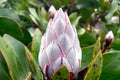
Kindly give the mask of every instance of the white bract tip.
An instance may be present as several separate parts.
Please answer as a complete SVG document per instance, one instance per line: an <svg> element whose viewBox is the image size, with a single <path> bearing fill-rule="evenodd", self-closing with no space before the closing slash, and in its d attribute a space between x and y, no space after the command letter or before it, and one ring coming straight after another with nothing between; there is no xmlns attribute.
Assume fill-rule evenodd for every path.
<svg viewBox="0 0 120 80"><path fill-rule="evenodd" d="M112 39L113 41L114 37L113 33L114 32L110 31L106 34L105 39Z"/></svg>
<svg viewBox="0 0 120 80"><path fill-rule="evenodd" d="M54 6L52 6L54 5L50 6L49 11L51 16L55 16L54 15L56 12L56 10Z"/></svg>

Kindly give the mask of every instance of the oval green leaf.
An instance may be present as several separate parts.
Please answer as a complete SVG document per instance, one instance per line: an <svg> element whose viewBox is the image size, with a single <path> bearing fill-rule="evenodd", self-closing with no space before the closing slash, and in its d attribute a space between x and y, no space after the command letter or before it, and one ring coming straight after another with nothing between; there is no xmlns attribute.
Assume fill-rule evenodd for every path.
<svg viewBox="0 0 120 80"><path fill-rule="evenodd" d="M28 48L24 46L25 48L27 59L29 63L30 68L32 73L32 76L34 80L43 80L43 76L38 64L36 63L34 58L33 58L32 54L28 49Z"/></svg>
<svg viewBox="0 0 120 80"><path fill-rule="evenodd" d="M92 46L90 47L86 47L82 48L82 57L81 70L82 70L87 67L88 67L90 63L92 60L94 47Z"/></svg>
<svg viewBox="0 0 120 80"><path fill-rule="evenodd" d="M26 53L25 52L24 45L20 42L14 38L6 34L3 36L3 38L10 46L14 52L14 54L18 63L19 68L18 66L19 70L19 71L24 78L25 78L28 72L30 71L29 66L27 60ZM11 56L11 58L12 58L12 57Z"/></svg>
<svg viewBox="0 0 120 80"><path fill-rule="evenodd" d="M92 61L90 65L86 74L84 78L84 80L99 80L100 74L101 76L102 66L102 62L103 62L102 58L102 54L100 53L98 53L94 59Z"/></svg>
<svg viewBox="0 0 120 80"><path fill-rule="evenodd" d="M1 54L3 57L7 65L10 76L12 80L23 80L26 78L22 77L21 78L21 73L19 71L18 66L19 66L15 55L13 50L9 44L3 39L2 38L1 36L0 39L0 48Z"/></svg>
<svg viewBox="0 0 120 80"><path fill-rule="evenodd" d="M18 39L23 37L23 34L21 28L20 30L20 25L18 23L11 19L7 17L0 17L0 35L7 34L8 34L16 38L18 38Z"/></svg>
<svg viewBox="0 0 120 80"><path fill-rule="evenodd" d="M107 53L103 55L103 66L101 75L100 80L120 80L120 51L116 52L118 51Z"/></svg>
<svg viewBox="0 0 120 80"><path fill-rule="evenodd" d="M39 29L36 29L34 33L33 39L32 42L31 51L33 52L31 52L33 56L37 63L38 61L38 55L40 47L41 40L42 34Z"/></svg>

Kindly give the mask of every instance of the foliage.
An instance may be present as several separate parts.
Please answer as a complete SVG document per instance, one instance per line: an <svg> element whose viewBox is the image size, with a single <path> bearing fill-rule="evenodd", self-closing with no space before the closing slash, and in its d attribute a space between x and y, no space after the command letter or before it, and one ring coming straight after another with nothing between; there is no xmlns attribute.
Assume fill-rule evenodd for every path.
<svg viewBox="0 0 120 80"><path fill-rule="evenodd" d="M43 80L47 78L42 74L40 67L39 69L38 60L38 58L39 49L41 42L41 38L44 33L46 29L47 24L50 17L48 10L50 6L50 5L54 5L57 9L61 7L63 8L63 10L67 12L71 21L71 23L75 25L77 29L78 35L82 50L82 58L81 69L76 77L76 79L81 80L119 80L120 78L119 76L120 72L120 47L119 49L120 41L120 1L118 0L0 0L0 79L3 80ZM51 78L55 80L68 79L72 76L71 75L68 71L65 66L64 66L59 69L59 70L55 72ZM114 36L114 40L105 53L102 53L102 49L104 48L105 43L104 39L106 34L109 30L113 31ZM116 20L112 20L116 15L119 20L115 21ZM58 76L59 71L61 74ZM65 75L63 74L66 73Z"/></svg>

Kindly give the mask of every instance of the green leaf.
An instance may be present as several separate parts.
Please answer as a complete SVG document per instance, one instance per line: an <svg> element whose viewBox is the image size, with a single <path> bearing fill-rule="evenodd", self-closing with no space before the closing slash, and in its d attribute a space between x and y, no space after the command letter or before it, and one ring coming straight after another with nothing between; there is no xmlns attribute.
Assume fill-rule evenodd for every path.
<svg viewBox="0 0 120 80"><path fill-rule="evenodd" d="M22 76L26 77L27 73L30 71L29 66L27 60L26 53L25 52L24 45L20 42L14 38L6 34L6 35L3 36L3 38L10 46L14 52L14 54L18 63L19 72L20 72ZM12 57L11 56L11 58L12 58Z"/></svg>
<svg viewBox="0 0 120 80"><path fill-rule="evenodd" d="M39 7L43 6L42 3L41 4L39 0L29 0L29 3L37 7Z"/></svg>
<svg viewBox="0 0 120 80"><path fill-rule="evenodd" d="M120 51L117 52L117 51L113 52L110 52L103 55L103 66L101 75L100 80L120 80L120 75L119 77L120 73Z"/></svg>
<svg viewBox="0 0 120 80"><path fill-rule="evenodd" d="M33 21L37 26L38 27L39 27L42 32L44 32L47 26L49 18L48 12L42 7L40 9L39 7L36 11L34 8L29 8L29 10L31 14L29 15Z"/></svg>
<svg viewBox="0 0 120 80"><path fill-rule="evenodd" d="M100 4L100 8L103 10L108 10L110 7L111 3L109 1L105 0L98 0L99 4Z"/></svg>
<svg viewBox="0 0 120 80"><path fill-rule="evenodd" d="M94 44L96 40L95 36L91 33L85 32L87 33L85 33L81 36L79 37L80 43L82 47L86 47L90 45L93 45Z"/></svg>
<svg viewBox="0 0 120 80"><path fill-rule="evenodd" d="M18 10L23 10L27 9L28 5L28 1L26 0L7 0L7 1L12 8Z"/></svg>
<svg viewBox="0 0 120 80"><path fill-rule="evenodd" d="M90 65L86 74L84 78L84 80L99 80L100 74L101 76L102 66L102 61L103 63L102 57L102 53L100 53L102 52L98 53L94 59L92 61Z"/></svg>
<svg viewBox="0 0 120 80"><path fill-rule="evenodd" d="M32 76L34 79L35 80L43 80L43 76L38 64L35 62L35 60L30 52L27 47L23 46L25 47L26 54L29 64L32 74Z"/></svg>
<svg viewBox="0 0 120 80"><path fill-rule="evenodd" d="M110 48L114 49L115 50L120 50L120 46L119 48L120 44L120 39L116 39L118 40L114 40L111 45Z"/></svg>
<svg viewBox="0 0 120 80"><path fill-rule="evenodd" d="M0 79L5 80L10 80L10 76L8 72L9 72L7 66L7 65L2 55L1 54L2 54L0 50L0 78Z"/></svg>
<svg viewBox="0 0 120 80"><path fill-rule="evenodd" d="M63 67L62 67L53 74L51 78L53 80L70 80L70 74L68 70L64 65Z"/></svg>
<svg viewBox="0 0 120 80"><path fill-rule="evenodd" d="M44 32L47 26L49 19L49 14L48 13L44 8L43 6L40 10L40 7L38 10L39 22L39 27L42 33Z"/></svg>
<svg viewBox="0 0 120 80"><path fill-rule="evenodd" d="M27 44L31 42L32 40L31 36L28 32L27 30L23 29L21 25L19 25L23 22L21 21L20 20L20 19L18 15L16 14L14 10L6 9L0 9L0 22L1 20L0 25L0 29L1 27L0 31L0 35L7 34L9 34L14 37L18 39L24 43Z"/></svg>
<svg viewBox="0 0 120 80"><path fill-rule="evenodd" d="M0 9L0 17L7 17L16 21L20 21L20 19L16 12L14 10L10 9L6 9L8 8L4 9Z"/></svg>
<svg viewBox="0 0 120 80"><path fill-rule="evenodd" d="M39 20L37 12L35 8L28 8L28 9L31 14L35 19Z"/></svg>
<svg viewBox="0 0 120 80"><path fill-rule="evenodd" d="M30 34L25 28L21 28L22 31L24 35L23 35L22 39L20 38L17 39L19 40L25 44L29 44L32 40L32 38Z"/></svg>
<svg viewBox="0 0 120 80"><path fill-rule="evenodd" d="M7 17L0 17L0 35L6 34L10 34L12 36L16 38L22 38L23 36L22 30L20 29L20 25L15 21ZM8 26L8 24L9 24L9 25Z"/></svg>
<svg viewBox="0 0 120 80"><path fill-rule="evenodd" d="M54 8L59 9L61 6L69 4L69 2L72 0L53 0L53 3L52 4L56 7Z"/></svg>
<svg viewBox="0 0 120 80"><path fill-rule="evenodd" d="M99 36L94 47L93 55L92 60L88 68L88 70L84 78L84 80L99 80L99 78L101 74L102 69L102 65L103 61L102 54L100 47L101 47L100 44L100 39Z"/></svg>
<svg viewBox="0 0 120 80"><path fill-rule="evenodd" d="M113 15L118 9L118 2L120 1L117 1L113 0L111 4L109 12L105 17L105 18L109 24L111 23L111 19Z"/></svg>
<svg viewBox="0 0 120 80"><path fill-rule="evenodd" d="M82 48L82 59L81 68L82 70L87 67L89 66L90 62L91 62L93 57L93 53L94 47L92 46L88 47L86 47Z"/></svg>
<svg viewBox="0 0 120 80"><path fill-rule="evenodd" d="M33 22L37 25L38 25L38 22L32 14L29 15Z"/></svg>
<svg viewBox="0 0 120 80"><path fill-rule="evenodd" d="M79 22L79 20L81 17L82 16L77 16L79 15L75 12L76 13L72 13L69 17L71 21L72 25L77 26Z"/></svg>
<svg viewBox="0 0 120 80"><path fill-rule="evenodd" d="M23 13L19 15L21 22L22 27L26 28L29 29L27 28L33 27L32 21L28 15L28 13Z"/></svg>
<svg viewBox="0 0 120 80"><path fill-rule="evenodd" d="M78 5L77 4L78 8L93 8L91 7L97 8L95 7L99 6L98 1L88 0L76 0L76 1Z"/></svg>
<svg viewBox="0 0 120 80"><path fill-rule="evenodd" d="M31 47L32 54L36 62L38 62L38 55L40 47L41 39L42 35L39 29L36 29L34 33L33 39L32 42L32 49Z"/></svg>
<svg viewBox="0 0 120 80"><path fill-rule="evenodd" d="M96 43L94 47L93 58L96 57L97 54L101 52L101 48L100 41L100 37L98 37L96 41Z"/></svg>
<svg viewBox="0 0 120 80"><path fill-rule="evenodd" d="M3 39L0 37L0 47L1 55L3 56L8 68L9 72L10 75L12 80L22 80L26 79L23 77L22 78L20 74L21 74L19 71L18 66L20 65L18 65L16 57L13 50L9 44ZM25 76L25 75L24 74L24 76Z"/></svg>
<svg viewBox="0 0 120 80"><path fill-rule="evenodd" d="M9 18L5 17L0 17L0 35L8 34L12 36L26 44L30 43L32 40L32 38L29 32L25 29L20 26L20 24L19 24L15 21ZM8 24L9 24L9 25L8 26Z"/></svg>

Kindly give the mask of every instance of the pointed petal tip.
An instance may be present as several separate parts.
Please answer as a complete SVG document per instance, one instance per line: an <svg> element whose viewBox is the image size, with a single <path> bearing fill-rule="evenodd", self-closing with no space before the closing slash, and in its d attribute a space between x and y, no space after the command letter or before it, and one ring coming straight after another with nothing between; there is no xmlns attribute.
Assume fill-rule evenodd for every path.
<svg viewBox="0 0 120 80"><path fill-rule="evenodd" d="M50 18L53 18L56 12L56 10L54 6L52 5L49 9L50 14Z"/></svg>
<svg viewBox="0 0 120 80"><path fill-rule="evenodd" d="M112 39L114 39L114 36L112 31L110 31L106 34L105 39L111 38Z"/></svg>
<svg viewBox="0 0 120 80"><path fill-rule="evenodd" d="M49 12L56 12L56 10L54 6L52 4L49 9Z"/></svg>
<svg viewBox="0 0 120 80"><path fill-rule="evenodd" d="M61 7L58 11L58 12L64 19L65 15L65 14L62 8Z"/></svg>
<svg viewBox="0 0 120 80"><path fill-rule="evenodd" d="M60 9L57 11L62 11L63 12L62 8L58 8Z"/></svg>

